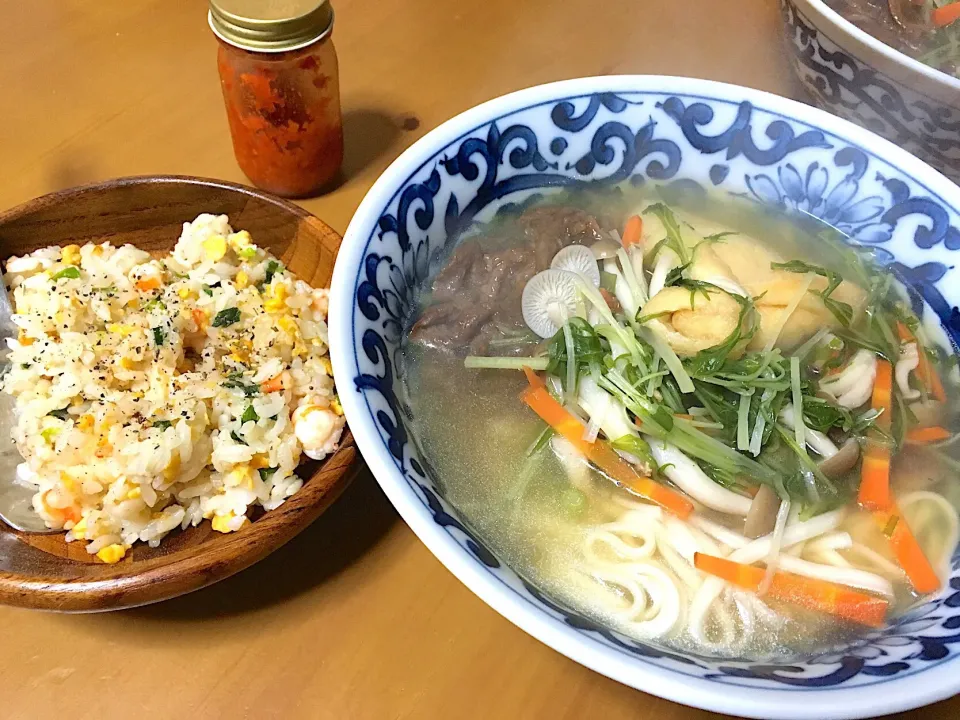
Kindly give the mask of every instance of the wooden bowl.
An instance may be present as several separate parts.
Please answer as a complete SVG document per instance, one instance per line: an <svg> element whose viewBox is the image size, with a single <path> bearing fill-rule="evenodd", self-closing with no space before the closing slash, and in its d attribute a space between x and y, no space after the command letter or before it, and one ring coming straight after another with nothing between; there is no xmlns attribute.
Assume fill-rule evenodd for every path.
<svg viewBox="0 0 960 720"><path fill-rule="evenodd" d="M321 463L302 464L298 472L306 481L301 489L277 509L261 513L237 532L222 535L212 530L208 522L168 536L157 549L138 542L121 562L110 566L87 554L81 542L67 544L61 534L42 535L19 533L0 522L0 602L23 607L72 612L112 610L151 603L196 590L242 570L284 544L314 520L340 495L352 476L348 471L357 451L348 432L339 450ZM46 195L0 215L0 260L54 244L97 242L130 243L149 251L170 251L178 238L183 224L203 212L227 214L233 228L249 230L255 243L271 251L293 273L315 287L328 287L341 238L331 228L295 205L244 186L218 181L172 175L124 178Z"/></svg>

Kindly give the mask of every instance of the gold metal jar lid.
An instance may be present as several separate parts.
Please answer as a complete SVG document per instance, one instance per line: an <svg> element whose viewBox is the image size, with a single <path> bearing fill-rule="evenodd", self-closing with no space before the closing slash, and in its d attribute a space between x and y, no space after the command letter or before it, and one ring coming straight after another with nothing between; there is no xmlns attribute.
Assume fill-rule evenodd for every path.
<svg viewBox="0 0 960 720"><path fill-rule="evenodd" d="M243 49L258 52L274 53L295 50L311 44L324 37L333 29L333 10L328 0L211 0L208 21L214 33L225 42Z"/></svg>

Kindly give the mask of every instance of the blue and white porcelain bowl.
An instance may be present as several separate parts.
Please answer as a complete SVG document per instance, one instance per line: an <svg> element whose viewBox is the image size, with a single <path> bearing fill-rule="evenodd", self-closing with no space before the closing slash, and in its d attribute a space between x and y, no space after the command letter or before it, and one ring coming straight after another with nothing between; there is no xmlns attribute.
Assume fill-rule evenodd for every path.
<svg viewBox="0 0 960 720"><path fill-rule="evenodd" d="M952 581L937 598L853 645L787 664L703 658L629 640L563 607L524 582L470 530L427 472L408 430L410 409L403 404L395 372L401 333L410 323L416 289L424 284L449 235L462 223L490 218L498 208L561 187L629 182L635 185L659 183L688 192L715 191L822 218L872 247L915 288L914 306L939 316L952 338L960 337L960 269L960 188L905 151L855 125L808 106L758 91L692 79L636 76L588 78L535 87L485 103L445 123L412 146L377 181L354 216L339 252L331 290L330 341L336 380L351 429L369 466L400 514L435 555L478 596L519 627L570 658L625 684L681 703L755 718L838 718L871 717L936 701L960 691L960 556L954 560Z"/></svg>
<svg viewBox="0 0 960 720"><path fill-rule="evenodd" d="M797 75L813 99L820 107L874 131L931 164L956 182L960 181L960 80L919 62L883 43L846 20L819 0L780 0L787 43Z"/></svg>

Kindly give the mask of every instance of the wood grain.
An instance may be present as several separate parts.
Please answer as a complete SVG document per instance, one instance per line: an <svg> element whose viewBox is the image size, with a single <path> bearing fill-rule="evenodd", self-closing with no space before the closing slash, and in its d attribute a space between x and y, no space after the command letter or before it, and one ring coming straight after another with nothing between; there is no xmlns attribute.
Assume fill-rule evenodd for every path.
<svg viewBox="0 0 960 720"><path fill-rule="evenodd" d="M208 585L249 566L289 540L322 513L344 489L356 451L348 432L338 452L322 463L308 462L297 471L306 480L303 488L277 509L250 515L252 521L235 533L223 534L212 531L208 523L169 535L157 549L138 543L119 564L107 566L84 551L83 543L66 543L61 535L35 535L17 532L0 523L0 602L29 608L77 612L131 607L170 598ZM185 223L203 212L227 214L234 229L248 229L256 242L279 258L291 272L315 287L328 286L340 238L334 231L301 208L243 186L188 177L150 176L121 179L44 195L0 215L0 261L47 245L109 241L116 245L130 243L157 254L171 251Z"/></svg>
<svg viewBox="0 0 960 720"><path fill-rule="evenodd" d="M400 521L366 469L362 469L340 500L291 542L245 571L198 592L144 608L107 614L63 616L0 606L0 716L7 720L68 717L72 720L211 718L360 720L487 719L706 720L719 717L637 692L579 666L515 628L462 586ZM620 73L675 74L731 82L800 98L780 38L780 16L775 0L485 0L333 0L337 17L334 35L340 62L345 134L343 182L332 193L300 203L341 233L370 185L400 152L436 125L473 105L521 87L578 76ZM205 0L8 0L0 3L0 112L0 208L61 188L118 176L151 173L184 173L244 182L234 160L216 71L216 43L205 24ZM897 717L919 720L960 717L960 698Z"/></svg>

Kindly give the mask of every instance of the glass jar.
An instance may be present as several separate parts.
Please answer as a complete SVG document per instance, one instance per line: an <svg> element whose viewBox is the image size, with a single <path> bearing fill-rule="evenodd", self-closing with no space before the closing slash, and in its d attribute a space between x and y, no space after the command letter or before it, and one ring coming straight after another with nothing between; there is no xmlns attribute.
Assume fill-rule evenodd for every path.
<svg viewBox="0 0 960 720"><path fill-rule="evenodd" d="M219 39L218 68L237 163L252 183L265 190L286 197L303 197L315 194L336 179L343 161L343 136L339 94L338 62L332 39L333 11L325 0L211 0L210 25Z"/></svg>

